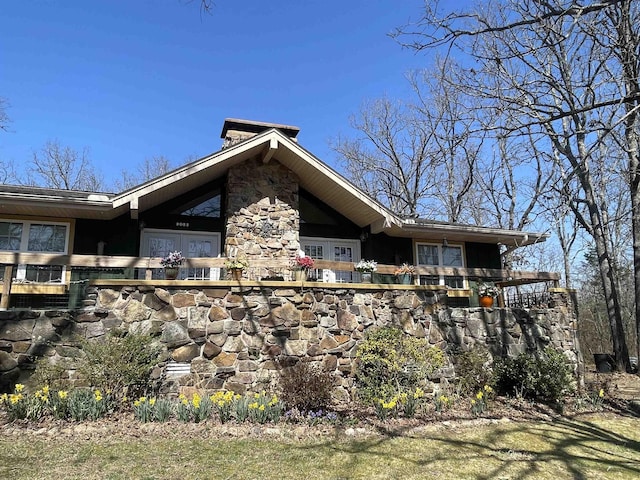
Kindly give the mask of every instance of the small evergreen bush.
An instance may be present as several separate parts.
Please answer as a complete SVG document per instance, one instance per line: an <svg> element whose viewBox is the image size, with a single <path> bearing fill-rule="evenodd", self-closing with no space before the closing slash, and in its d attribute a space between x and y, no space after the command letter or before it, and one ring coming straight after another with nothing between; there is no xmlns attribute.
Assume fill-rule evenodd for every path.
<svg viewBox="0 0 640 480"><path fill-rule="evenodd" d="M363 403L375 405L378 400L392 398L398 393L415 391L416 387L424 387L429 377L444 365L444 352L438 347L430 346L427 340L406 335L401 329L392 326L379 328L370 332L367 337L360 345L356 355L359 363L356 373L356 378L359 398Z"/></svg>
<svg viewBox="0 0 640 480"><path fill-rule="evenodd" d="M500 393L508 395L514 394L526 398L557 402L574 390L574 381L570 366L564 354L548 346L537 358L530 354L523 353L514 358L506 358L498 359L494 364L496 390Z"/></svg>
<svg viewBox="0 0 640 480"><path fill-rule="evenodd" d="M313 366L307 362L298 362L295 365L281 369L278 384L281 399L288 409L296 409L302 412L307 412L320 409L325 409L331 404L331 395L333 387L333 378L332 374L322 371L319 367Z"/></svg>

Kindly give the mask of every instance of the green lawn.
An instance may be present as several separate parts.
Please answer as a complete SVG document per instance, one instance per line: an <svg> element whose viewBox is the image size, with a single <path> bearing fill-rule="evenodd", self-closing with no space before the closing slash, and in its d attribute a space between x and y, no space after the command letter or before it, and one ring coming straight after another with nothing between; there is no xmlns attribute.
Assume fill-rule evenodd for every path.
<svg viewBox="0 0 640 480"><path fill-rule="evenodd" d="M195 425L177 435L169 425L167 434L144 433L138 424L132 423L130 435L109 436L97 429L74 435L54 436L30 432L17 433L0 430L0 478L5 479L250 479L443 479L640 479L640 418L606 415L591 415L573 420L557 420L551 423L525 422L471 423L428 426L418 431L397 431L389 435L373 434L350 438L342 431L303 440L294 440L291 431L285 426L276 434L238 438L217 438L209 433L216 425Z"/></svg>

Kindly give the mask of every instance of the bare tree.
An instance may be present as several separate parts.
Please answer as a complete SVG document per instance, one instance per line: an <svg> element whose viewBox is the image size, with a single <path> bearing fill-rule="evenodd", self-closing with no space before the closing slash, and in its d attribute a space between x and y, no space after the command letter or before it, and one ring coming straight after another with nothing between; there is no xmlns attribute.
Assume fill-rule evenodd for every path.
<svg viewBox="0 0 640 480"><path fill-rule="evenodd" d="M387 98L381 98L364 104L358 116L352 118L352 127L362 134L361 138L351 139L341 138L331 146L338 154L351 181L394 211L408 217L424 216L453 222L472 221L472 187L475 181L476 168L482 145L482 134L459 89L450 88L450 84L440 81L440 76L452 72L455 66L442 63L435 69L414 72L408 77L415 96L412 102L391 101Z"/></svg>
<svg viewBox="0 0 640 480"><path fill-rule="evenodd" d="M474 10L441 14L438 2L426 2L424 13L418 23L398 29L396 38L413 49L422 50L445 46L450 54L458 49L470 57L467 70L474 75L465 77L471 82L460 86L470 95L482 100L487 111L508 110L517 123L495 125L495 129L505 136L519 135L527 128L537 136L537 152L556 152L564 165L566 174L558 186L566 202L581 226L593 238L617 363L622 368L628 367L628 352L622 325L619 293L615 276L615 254L611 248L608 208L598 196L595 163L603 149L616 140L629 159L627 172L633 210L634 249L636 283L636 299L640 299L640 175L638 169L638 111L640 103L639 70L638 2L627 0L596 0L585 5L559 0L489 0ZM640 322L640 302L636 301L636 321ZM636 323L638 336L640 340L640 323Z"/></svg>
<svg viewBox="0 0 640 480"><path fill-rule="evenodd" d="M118 191L123 191L131 188L168 172L173 168L171 162L165 157L161 155L148 158L136 166L134 170L122 170L120 178L115 181L115 189Z"/></svg>
<svg viewBox="0 0 640 480"><path fill-rule="evenodd" d="M481 156L484 133L479 127L478 119L474 115L474 110L468 107L473 99L469 98L448 80L460 71L459 67L452 61L439 60L435 67L411 74L409 79L418 102L414 108L416 112L416 120L424 123L426 129L431 132L430 145L433 167L429 174L432 179L432 188L429 194L433 200L430 204L431 214L450 222L470 222L473 218L471 212L475 206L470 200L472 188L476 182L477 166Z"/></svg>
<svg viewBox="0 0 640 480"><path fill-rule="evenodd" d="M101 176L94 168L89 160L87 147L79 152L68 146L63 146L57 141L48 141L38 152L34 151L27 173L28 177L25 183L47 187L68 190L77 190L94 192L101 191L103 183Z"/></svg>
<svg viewBox="0 0 640 480"><path fill-rule="evenodd" d="M7 112L9 105L8 101L4 98L0 96L0 130L6 131L8 130L8 126L11 121L9 116Z"/></svg>
<svg viewBox="0 0 640 480"><path fill-rule="evenodd" d="M394 102L386 98L381 98L364 104L358 117L352 117L351 121L352 127L360 132L363 136L354 140L344 138L340 138L331 146L340 156L348 176L354 184L398 214L412 217L420 215L424 200L432 187L432 170L435 159L431 147L432 131L414 115L409 106L400 102Z"/></svg>

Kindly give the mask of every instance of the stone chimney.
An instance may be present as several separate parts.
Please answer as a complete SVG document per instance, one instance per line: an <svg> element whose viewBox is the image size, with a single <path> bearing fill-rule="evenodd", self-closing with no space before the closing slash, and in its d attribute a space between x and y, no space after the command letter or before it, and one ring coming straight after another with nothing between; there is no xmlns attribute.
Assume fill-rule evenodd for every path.
<svg viewBox="0 0 640 480"><path fill-rule="evenodd" d="M279 130L293 141L297 141L296 138L300 130L298 127L286 125L238 119L226 118L223 127L220 138L224 139L222 149L227 148L270 129L274 128Z"/></svg>

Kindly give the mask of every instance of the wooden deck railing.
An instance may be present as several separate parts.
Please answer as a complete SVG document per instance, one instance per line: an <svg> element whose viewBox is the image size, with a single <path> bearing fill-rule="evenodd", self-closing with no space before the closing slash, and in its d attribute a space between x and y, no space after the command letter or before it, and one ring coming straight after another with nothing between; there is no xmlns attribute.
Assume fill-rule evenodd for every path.
<svg viewBox="0 0 640 480"><path fill-rule="evenodd" d="M2 295L0 299L0 308L8 308L9 296L12 292L12 285L14 273L18 265L65 266L67 271L66 279L56 285L68 285L71 279L70 274L75 271L120 269L133 274L129 280L152 280L154 269L162 269L161 258L122 256L107 256L74 254L68 255L24 253L0 253L0 265L4 265L2 285ZM540 282L553 282L556 287L559 280L559 274L551 272L534 272L479 268L443 267L416 267L416 280L421 276L456 277L489 280L504 285L513 285ZM274 276L282 276L286 279L293 279L294 275L291 263L286 259L250 259L248 279L257 281ZM189 258L181 268L225 268L227 258ZM314 270L329 270L337 272L354 272L354 264L350 262L342 262L322 260L316 260ZM378 264L377 274L393 275L398 266Z"/></svg>

